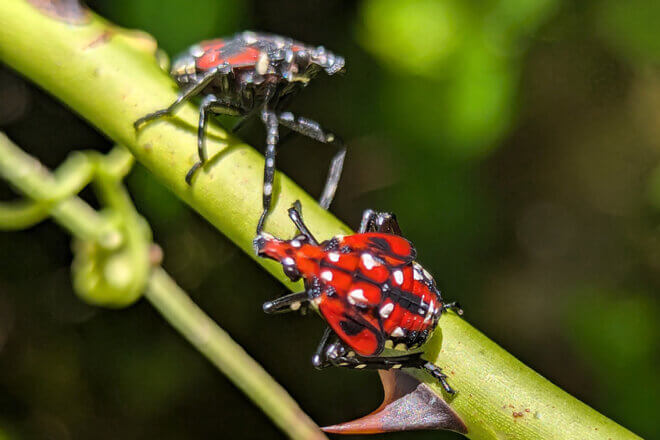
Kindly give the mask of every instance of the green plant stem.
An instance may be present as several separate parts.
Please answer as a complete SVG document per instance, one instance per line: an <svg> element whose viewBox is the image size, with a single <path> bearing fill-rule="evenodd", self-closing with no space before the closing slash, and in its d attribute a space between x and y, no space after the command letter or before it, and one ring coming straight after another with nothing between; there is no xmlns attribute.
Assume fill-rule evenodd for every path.
<svg viewBox="0 0 660 440"><path fill-rule="evenodd" d="M195 161L197 112L191 104L183 105L172 118L151 123L136 134L132 124L137 118L171 103L176 97L175 85L159 68L152 55L140 47L149 47L145 42L121 31L95 15L86 25L74 26L62 23L44 15L22 0L5 0L0 15L0 59L60 99L115 141L126 146L154 176L254 258L251 244L260 211L263 157L250 147L237 141L212 123L207 145L210 161L198 174L190 187L184 183L185 173ZM468 437L475 439L523 438L528 439L630 439L636 436L561 390L514 358L463 320L451 315L441 318L439 329L427 346L440 349L427 351L427 355L449 372L451 383L459 392L449 403L469 427ZM286 209L298 198L302 203L306 220L315 235L321 239L351 232L344 224L316 204L313 199L279 172L276 178L275 208L266 225L267 230L277 236L290 236L294 230L286 215ZM257 261L291 289L277 264L264 260Z"/></svg>
<svg viewBox="0 0 660 440"><path fill-rule="evenodd" d="M93 240L101 243L108 242L117 243L118 232L98 215L95 210L78 197L65 197L57 201L50 202L49 189L58 187L56 178L34 158L28 155L12 143L4 134L0 132L0 175L15 188L32 200L4 203L0 212L1 224L3 228L12 229L17 229L24 226L29 226L44 219L49 215L54 218L73 235L85 240Z"/></svg>
<svg viewBox="0 0 660 440"><path fill-rule="evenodd" d="M153 273L146 292L146 297L161 313L176 328L201 352L266 412L275 423L292 438L303 439L320 439L327 438L303 412L292 398L268 374L263 368L259 365L197 306L191 300L162 269L156 269Z"/></svg>
<svg viewBox="0 0 660 440"><path fill-rule="evenodd" d="M5 202L0 212L0 229L5 230L18 230L25 229L38 223L49 217L49 210L41 204L29 201L19 201L15 202Z"/></svg>
<svg viewBox="0 0 660 440"><path fill-rule="evenodd" d="M326 437L281 386L222 329L202 311L162 268L158 267L153 269L147 284L145 296L170 324L174 327L268 415L274 423L293 439L325 439ZM41 219L50 214L58 223L80 239L96 239L117 244L118 240L108 240L107 236L116 236L120 234L110 222L101 216L83 200L74 195L46 205L28 201L0 203L0 219L11 218L16 204L28 206L27 211L38 208L34 219ZM11 142L4 134L0 132L0 176L6 179L19 191L29 197L45 197L53 187L57 195L65 196L56 184L56 178L37 161ZM66 166L55 173L66 182L79 179L79 168ZM114 162L120 169L115 171L122 175L125 162L120 153L110 153L109 162ZM10 223L11 229L18 229L22 222ZM104 233L97 237L90 228ZM25 221L25 227L33 224ZM124 194L120 192L119 197L123 198Z"/></svg>

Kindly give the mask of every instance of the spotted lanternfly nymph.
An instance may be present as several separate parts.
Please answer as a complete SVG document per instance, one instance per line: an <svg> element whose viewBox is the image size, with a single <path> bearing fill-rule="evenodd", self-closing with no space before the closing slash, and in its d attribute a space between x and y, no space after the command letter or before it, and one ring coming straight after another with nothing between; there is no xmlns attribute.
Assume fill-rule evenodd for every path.
<svg viewBox="0 0 660 440"><path fill-rule="evenodd" d="M304 279L305 291L286 295L263 304L267 314L299 309L302 304L308 304L319 312L329 325L324 334L312 361L318 369L332 365L358 369L365 368L380 369L419 368L427 371L439 380L448 393L454 393L439 367L421 358L422 353L409 351L423 344L434 329L442 313L450 309L463 314L458 303L444 303L432 277L415 259L416 251L409 241L402 237L400 228L393 214L365 210L358 233L346 236L338 236L319 244L303 222L299 207L295 205L289 211L289 217L302 233L291 240L281 240L263 232L254 239L254 246L258 255L276 260L282 264L284 272L292 281ZM382 356L385 348L407 352L398 356Z"/></svg>
<svg viewBox="0 0 660 440"><path fill-rule="evenodd" d="M340 150L332 160L325 186L319 201L320 205L327 209L332 201L340 177L345 155L345 148L340 138L334 134L326 131L316 122L285 111L290 99L321 71L331 75L344 70L344 59L328 51L323 46L313 47L282 36L245 31L228 38L205 41L191 47L173 62L171 75L183 91L169 107L144 116L133 123L136 129L146 122L171 114L178 105L198 95L204 96L201 101L198 128L198 153L199 159L186 175L186 181L190 184L194 174L207 160L204 146L205 130L209 114L224 114L243 117L232 131L236 131L248 118L259 114L267 130L263 192L263 211L257 227L257 234L261 231L271 204L275 166L276 147L280 141L279 125L323 143L339 145Z"/></svg>

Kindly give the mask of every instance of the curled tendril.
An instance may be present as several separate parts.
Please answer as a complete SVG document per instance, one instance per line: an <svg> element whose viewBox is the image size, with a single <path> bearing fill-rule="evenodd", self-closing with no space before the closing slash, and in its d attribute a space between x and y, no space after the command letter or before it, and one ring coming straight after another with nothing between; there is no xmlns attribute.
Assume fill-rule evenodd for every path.
<svg viewBox="0 0 660 440"><path fill-rule="evenodd" d="M87 216L84 227L69 229L76 237L73 244L74 258L72 268L74 289L82 299L93 304L111 307L120 307L129 305L136 301L145 289L151 270L152 235L147 223L137 212L121 182L133 165L133 157L125 148L118 146L106 155L95 152L75 152L51 174L35 160L16 149L8 149L5 153L14 159L20 166L11 166L7 163L2 169L7 178L29 198L12 202L0 202L0 229L21 229L29 227L51 216L71 216L73 211L65 209L75 204L77 215L87 214L89 209L79 205L74 196L91 182L104 209L99 215Z"/></svg>
<svg viewBox="0 0 660 440"><path fill-rule="evenodd" d="M74 239L72 246L74 254L72 269L73 286L78 296L87 302L97 305L116 308L128 306L138 300L145 289L151 269L150 256L151 232L145 220L135 214L132 218L123 218L114 212L105 213L117 226L118 234L109 238L105 244L96 240Z"/></svg>
<svg viewBox="0 0 660 440"><path fill-rule="evenodd" d="M74 258L72 266L73 285L77 294L84 300L93 304L109 307L123 307L134 303L144 291L151 271L150 250L152 242L152 234L147 222L138 214L128 194L122 184L122 179L131 167L117 165L117 163L124 164L125 155L129 154L124 150L115 149L107 157L108 161L102 160L97 161L94 186L99 199L105 208L102 214L114 228L112 232L100 239L75 239L73 243Z"/></svg>

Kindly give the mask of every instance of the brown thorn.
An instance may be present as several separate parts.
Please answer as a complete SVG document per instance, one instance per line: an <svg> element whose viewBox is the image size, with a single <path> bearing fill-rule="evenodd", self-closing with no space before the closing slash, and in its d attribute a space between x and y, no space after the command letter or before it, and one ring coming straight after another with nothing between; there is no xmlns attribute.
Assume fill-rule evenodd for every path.
<svg viewBox="0 0 660 440"><path fill-rule="evenodd" d="M356 420L322 428L324 432L340 434L368 434L390 432L420 430L451 430L464 434L468 432L465 424L451 407L444 400L429 387L415 378L397 370L379 370L380 377L384 388L384 401L374 412Z"/></svg>

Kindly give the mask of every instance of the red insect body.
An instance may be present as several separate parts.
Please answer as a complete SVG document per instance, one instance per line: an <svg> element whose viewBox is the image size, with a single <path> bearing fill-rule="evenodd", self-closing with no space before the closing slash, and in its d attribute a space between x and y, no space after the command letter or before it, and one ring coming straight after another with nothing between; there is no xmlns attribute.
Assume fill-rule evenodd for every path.
<svg viewBox="0 0 660 440"><path fill-rule="evenodd" d="M364 212L358 234L338 236L319 244L302 220L301 207L297 201L289 211L289 216L302 234L291 240L281 240L262 232L258 234L253 243L257 254L280 262L286 275L293 281L304 279L305 291L292 293L264 303L264 311L268 313L296 310L303 304L312 304L329 324L311 361L319 370L332 365L357 369L365 368L378 369L416 368L426 371L439 381L448 394L454 393L440 367L424 359L419 351L395 355L382 355L385 348L404 351L417 347L425 342L444 311L451 309L462 315L459 303L444 304L432 276L415 261L416 251L409 241L403 238L396 217L390 213L380 213L369 209Z"/></svg>
<svg viewBox="0 0 660 440"><path fill-rule="evenodd" d="M226 41L223 39L215 39L201 42L199 46L203 52L195 61L197 69L204 71L214 68L224 63L228 63L234 68L251 67L255 66L262 52L257 48L249 46L237 47L226 49Z"/></svg>
<svg viewBox="0 0 660 440"><path fill-rule="evenodd" d="M442 299L430 275L414 260L416 252L410 242L399 236L385 233L371 232L335 238L319 245L301 242L300 237L293 240L283 240L267 237L260 247L259 254L279 261L293 278L302 277L309 291L317 291L316 296L311 300L336 334L360 356L378 356L385 348L408 349L422 344L436 325L442 310Z"/></svg>

